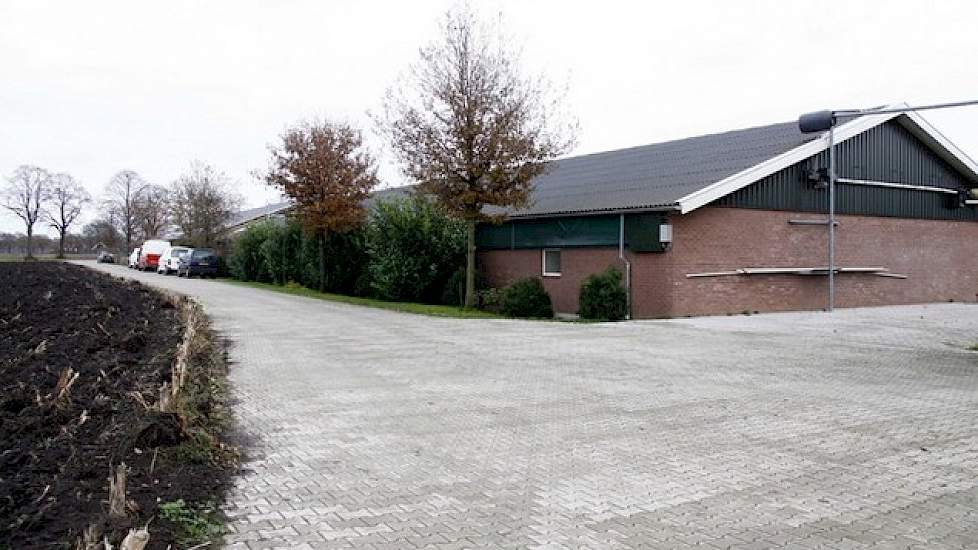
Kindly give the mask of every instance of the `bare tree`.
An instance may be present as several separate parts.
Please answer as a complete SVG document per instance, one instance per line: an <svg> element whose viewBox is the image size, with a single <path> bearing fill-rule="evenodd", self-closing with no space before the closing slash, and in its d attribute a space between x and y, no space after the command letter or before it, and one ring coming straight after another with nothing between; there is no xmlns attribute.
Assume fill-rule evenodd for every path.
<svg viewBox="0 0 978 550"><path fill-rule="evenodd" d="M363 223L365 213L363 202L378 182L372 155L365 149L361 132L348 125L326 121L301 122L281 135L282 145L270 147L271 158L269 171L265 178L268 184L276 187L294 200L299 219L317 238L319 253L319 288L324 292L326 284L325 240L330 233L346 233Z"/></svg>
<svg viewBox="0 0 978 550"><path fill-rule="evenodd" d="M50 227L57 231L59 238L57 258L65 258L65 238L70 228L81 214L83 208L91 199L90 195L84 187L68 173L57 173L52 178L47 204L44 211L44 215Z"/></svg>
<svg viewBox="0 0 978 550"><path fill-rule="evenodd" d="M14 171L2 193L2 206L21 219L24 223L26 231L26 258L33 259L34 227L43 214L43 205L47 197L48 189L52 178L49 172L37 166L21 165Z"/></svg>
<svg viewBox="0 0 978 550"><path fill-rule="evenodd" d="M123 170L114 175L107 185L103 196L103 210L107 218L114 220L120 233L123 237L126 252L130 251L140 226L139 215L139 203L147 186L145 181L137 172L130 170Z"/></svg>
<svg viewBox="0 0 978 550"><path fill-rule="evenodd" d="M181 176L173 185L170 197L170 211L172 223L183 233L183 238L197 246L210 246L214 245L220 232L224 229L240 203L240 198L230 189L230 180L225 174L202 162L194 161L187 172Z"/></svg>
<svg viewBox="0 0 978 550"><path fill-rule="evenodd" d="M137 218L140 230L146 238L153 238L161 236L164 232L170 220L169 190L162 186L149 184L145 187L136 205Z"/></svg>
<svg viewBox="0 0 978 550"><path fill-rule="evenodd" d="M440 39L421 50L420 61L411 68L405 82L388 90L379 126L387 135L407 175L418 182L423 190L435 196L447 210L467 223L466 307L475 306L475 229L478 222L494 219L487 211L487 207L527 207L532 189L532 179L544 171L547 161L567 152L573 147L577 124L561 110L561 98L543 77L527 77L520 71L518 55L511 48L498 23L491 26L481 24L472 10L463 5L446 14Z"/></svg>

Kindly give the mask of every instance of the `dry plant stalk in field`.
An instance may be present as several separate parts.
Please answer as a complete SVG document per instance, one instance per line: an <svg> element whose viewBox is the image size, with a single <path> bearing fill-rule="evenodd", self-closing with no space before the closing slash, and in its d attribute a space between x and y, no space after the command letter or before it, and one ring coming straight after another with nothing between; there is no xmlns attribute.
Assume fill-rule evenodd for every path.
<svg viewBox="0 0 978 550"><path fill-rule="evenodd" d="M158 404L160 412L167 413L174 412L174 395L171 391L170 386L168 382L164 382L160 389L159 403Z"/></svg>
<svg viewBox="0 0 978 550"><path fill-rule="evenodd" d="M100 538L101 530L97 524L92 524L85 529L81 538L76 541L75 550L95 550L100 543L99 538Z"/></svg>
<svg viewBox="0 0 978 550"><path fill-rule="evenodd" d="M109 481L109 517L126 517L126 485L127 469L125 463L122 463L117 466L114 474L110 474Z"/></svg>
<svg viewBox="0 0 978 550"><path fill-rule="evenodd" d="M192 353L192 346L197 334L198 325L201 321L196 307L191 302L182 302L186 327L182 341L177 351L176 356L171 372L171 379L170 383L164 382L160 389L159 410L162 412L179 414L178 399L179 394L186 381L188 370L188 362Z"/></svg>
<svg viewBox="0 0 978 550"><path fill-rule="evenodd" d="M67 367L61 371L55 390L55 395L54 402L58 403L67 398L69 394L71 386L77 381L79 374L70 367Z"/></svg>
<svg viewBox="0 0 978 550"><path fill-rule="evenodd" d="M196 337L197 328L200 321L198 311L191 302L184 303L184 312L186 327L183 339L177 352L175 361L172 372L172 391L175 396L183 386L185 382L187 374L187 366L191 353L191 347Z"/></svg>
<svg viewBox="0 0 978 550"><path fill-rule="evenodd" d="M131 529L120 545L119 550L143 550L149 542L150 536L148 531L145 527L141 529Z"/></svg>

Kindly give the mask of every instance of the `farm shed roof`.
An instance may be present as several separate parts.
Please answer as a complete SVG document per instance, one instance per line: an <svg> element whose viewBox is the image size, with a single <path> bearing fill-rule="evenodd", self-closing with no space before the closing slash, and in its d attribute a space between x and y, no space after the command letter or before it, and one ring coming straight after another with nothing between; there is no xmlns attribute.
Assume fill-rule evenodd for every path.
<svg viewBox="0 0 978 550"><path fill-rule="evenodd" d="M666 209L688 212L757 181L766 176L827 149L828 133L802 134L793 121L555 160L551 163L546 172L535 180L530 207L506 210L506 215L513 218L574 214ZM894 118L927 144L956 168L978 180L978 165L916 113L867 115L840 123L835 130L837 142L841 142Z"/></svg>

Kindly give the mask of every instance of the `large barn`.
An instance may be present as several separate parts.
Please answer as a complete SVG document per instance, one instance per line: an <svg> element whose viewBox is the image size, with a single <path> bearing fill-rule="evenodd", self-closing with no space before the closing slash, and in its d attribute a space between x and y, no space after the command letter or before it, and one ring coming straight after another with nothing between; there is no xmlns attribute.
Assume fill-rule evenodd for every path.
<svg viewBox="0 0 978 550"><path fill-rule="evenodd" d="M492 286L501 286L523 277L541 277L558 313L577 313L580 284L590 275L616 265L626 274L632 317L641 318L768 311L821 309L827 304L827 134L801 134L795 121L558 160L535 183L530 207L508 212L503 224L480 226L477 236L479 266ZM917 113L867 115L839 124L835 130L837 145L836 305L844 307L948 301L977 301L978 290L978 165Z"/></svg>

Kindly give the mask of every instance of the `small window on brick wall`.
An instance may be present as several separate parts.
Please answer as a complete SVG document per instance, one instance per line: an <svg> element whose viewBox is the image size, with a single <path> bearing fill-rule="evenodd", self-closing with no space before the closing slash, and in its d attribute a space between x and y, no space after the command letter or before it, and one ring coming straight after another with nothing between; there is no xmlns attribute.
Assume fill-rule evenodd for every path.
<svg viewBox="0 0 978 550"><path fill-rule="evenodd" d="M557 249L544 249L542 259L542 276L557 277L561 275L561 250Z"/></svg>

